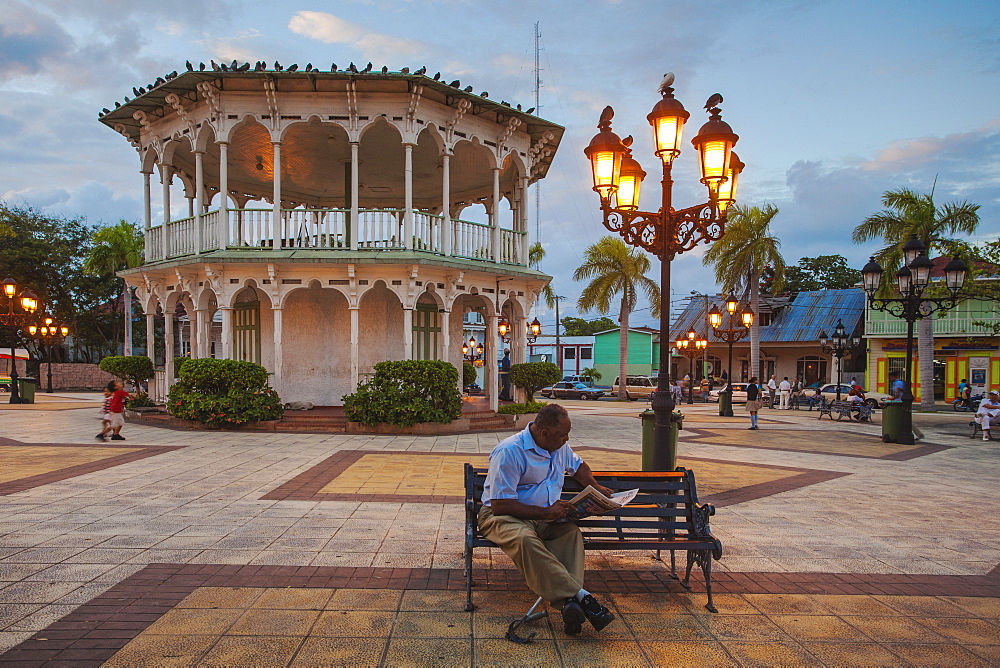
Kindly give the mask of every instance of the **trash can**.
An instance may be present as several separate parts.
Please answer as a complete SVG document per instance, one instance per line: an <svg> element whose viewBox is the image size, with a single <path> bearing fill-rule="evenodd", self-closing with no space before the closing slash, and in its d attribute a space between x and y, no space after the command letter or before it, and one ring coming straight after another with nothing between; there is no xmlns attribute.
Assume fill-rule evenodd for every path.
<svg viewBox="0 0 1000 668"><path fill-rule="evenodd" d="M887 443L890 442L896 442L902 426L903 416L903 404L899 401L890 401L885 403L882 409L882 441Z"/></svg>
<svg viewBox="0 0 1000 668"><path fill-rule="evenodd" d="M18 380L18 386L20 399L21 403L28 404L33 404L34 401L37 379L29 377L20 377Z"/></svg>
<svg viewBox="0 0 1000 668"><path fill-rule="evenodd" d="M655 470L653 464L655 433L655 414L653 410L647 409L638 415L642 421L642 471L649 471ZM674 470L676 466L676 458L678 434L682 423L680 413L674 413L674 418L671 422L668 450L668 457L669 461L667 470Z"/></svg>
<svg viewBox="0 0 1000 668"><path fill-rule="evenodd" d="M719 396L719 416L726 416L730 405L729 396L728 392L721 392Z"/></svg>

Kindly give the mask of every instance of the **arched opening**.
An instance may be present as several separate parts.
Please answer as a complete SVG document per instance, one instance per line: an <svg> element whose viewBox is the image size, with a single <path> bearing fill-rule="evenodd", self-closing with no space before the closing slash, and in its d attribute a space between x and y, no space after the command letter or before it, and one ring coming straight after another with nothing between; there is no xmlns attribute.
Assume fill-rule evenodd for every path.
<svg viewBox="0 0 1000 668"><path fill-rule="evenodd" d="M321 405L341 405L343 396L354 390L351 372L350 317L347 299L338 290L315 286L299 288L289 293L285 299L282 320L282 343L283 347L281 392L283 401L308 401Z"/></svg>
<svg viewBox="0 0 1000 668"><path fill-rule="evenodd" d="M402 312L402 304L396 293L389 289L383 281L378 281L363 294L359 301L359 371L363 382L369 374L373 373L375 364L382 361L404 359L403 352L404 332Z"/></svg>

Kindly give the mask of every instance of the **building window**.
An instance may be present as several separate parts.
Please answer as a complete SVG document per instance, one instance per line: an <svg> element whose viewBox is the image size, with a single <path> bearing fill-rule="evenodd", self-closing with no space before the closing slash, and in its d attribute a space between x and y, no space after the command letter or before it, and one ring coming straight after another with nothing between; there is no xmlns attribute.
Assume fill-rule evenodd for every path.
<svg viewBox="0 0 1000 668"><path fill-rule="evenodd" d="M436 304L418 303L413 312L413 359L420 360L438 360L439 340L441 332L439 309Z"/></svg>
<svg viewBox="0 0 1000 668"><path fill-rule="evenodd" d="M815 382L825 382L828 377L827 372L828 359L817 356L806 356L798 359L796 365L796 374L805 387Z"/></svg>
<svg viewBox="0 0 1000 668"><path fill-rule="evenodd" d="M761 326L768 326L772 323L774 314L769 311L765 312L762 312L757 315L758 325Z"/></svg>
<svg viewBox="0 0 1000 668"><path fill-rule="evenodd" d="M905 367L905 357L889 357L887 360L887 371L890 376L894 375L899 379L904 379L906 374L904 373Z"/></svg>
<svg viewBox="0 0 1000 668"><path fill-rule="evenodd" d="M592 359L592 348L580 348L580 360L588 360Z"/></svg>
<svg viewBox="0 0 1000 668"><path fill-rule="evenodd" d="M237 295L232 311L233 325L233 359L252 362L261 364L260 304L256 292L251 288L246 288Z"/></svg>
<svg viewBox="0 0 1000 668"><path fill-rule="evenodd" d="M564 359L569 360L576 359L576 348L564 348Z"/></svg>

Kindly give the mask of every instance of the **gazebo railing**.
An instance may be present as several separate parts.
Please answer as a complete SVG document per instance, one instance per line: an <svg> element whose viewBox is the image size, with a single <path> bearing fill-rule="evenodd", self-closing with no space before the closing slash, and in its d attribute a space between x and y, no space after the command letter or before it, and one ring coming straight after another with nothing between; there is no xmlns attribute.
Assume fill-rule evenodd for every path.
<svg viewBox="0 0 1000 668"><path fill-rule="evenodd" d="M352 227L357 235L356 246L357 250L401 250L405 248L469 259L524 266L527 260L526 233L503 228L498 230L486 224L447 218L442 215L414 210L411 237L405 244L405 211L400 209L371 209L358 211L358 224L351 226L351 209L314 209L283 209L276 227L272 209L228 209L224 220L219 210L203 213L199 233L198 217L189 217L151 228L146 234L146 262L153 262L218 249L221 241L228 240L227 248L350 250Z"/></svg>

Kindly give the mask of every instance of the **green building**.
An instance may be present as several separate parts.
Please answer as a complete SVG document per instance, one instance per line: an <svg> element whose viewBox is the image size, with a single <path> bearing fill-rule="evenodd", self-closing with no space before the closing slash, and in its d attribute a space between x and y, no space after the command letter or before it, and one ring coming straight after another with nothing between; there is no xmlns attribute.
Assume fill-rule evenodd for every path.
<svg viewBox="0 0 1000 668"><path fill-rule="evenodd" d="M628 359L627 374L632 375L643 375L652 376L657 374L660 365L659 342L659 331L648 327L637 327L628 329ZM616 328L594 334L594 366L602 375L602 383L610 385L619 374L619 352L620 330Z"/></svg>

